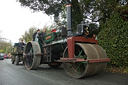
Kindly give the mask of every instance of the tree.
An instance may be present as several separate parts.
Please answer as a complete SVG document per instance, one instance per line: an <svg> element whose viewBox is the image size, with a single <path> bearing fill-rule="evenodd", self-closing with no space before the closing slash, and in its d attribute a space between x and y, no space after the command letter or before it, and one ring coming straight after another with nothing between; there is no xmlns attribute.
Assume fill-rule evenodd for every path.
<svg viewBox="0 0 128 85"><path fill-rule="evenodd" d="M23 37L19 39L19 40L23 39L26 43L32 40L32 35L33 37L34 32L36 32L36 28L35 27L31 27L27 32L26 30L24 35L21 36Z"/></svg>
<svg viewBox="0 0 128 85"><path fill-rule="evenodd" d="M0 30L0 43L2 39L1 35L2 31L3 30Z"/></svg>
<svg viewBox="0 0 128 85"><path fill-rule="evenodd" d="M72 13L73 17L72 15L73 28L76 29L77 25L81 23L80 22L84 19L85 20L89 20L91 22L99 22L100 25L105 23L105 22L111 17L109 16L113 14L113 10L121 3L122 4L127 4L128 6L128 1L126 0L72 0ZM42 11L48 15L56 15L54 16L58 17L60 13L64 19L62 20L65 20L66 19L65 6L67 0L18 0L21 4L22 6L26 6L34 10L35 11ZM101 30L102 30L101 26L100 29Z"/></svg>
<svg viewBox="0 0 128 85"><path fill-rule="evenodd" d="M1 37L1 34L0 36L0 53L5 53L6 52L6 48L9 47L13 46L12 45L11 41L9 42L8 43L8 39ZM2 33L2 30L0 30L0 33Z"/></svg>
<svg viewBox="0 0 128 85"><path fill-rule="evenodd" d="M58 0L60 1L56 0L16 0L20 2L22 6L26 6L30 8L31 9L33 9L35 11L42 11L46 13L48 15L53 15L54 13L55 16L59 16L59 14L62 10L62 6L65 5L66 0Z"/></svg>
<svg viewBox="0 0 128 85"><path fill-rule="evenodd" d="M7 47L11 47L12 46L11 42L4 41L0 39L0 52L4 53L5 51L6 53L6 49Z"/></svg>
<svg viewBox="0 0 128 85"><path fill-rule="evenodd" d="M41 11L47 14L48 15L54 15L54 17L58 17L60 13L65 13L62 11L65 11L65 7L66 3L67 0L16 0L21 3L22 6L30 7L29 8L34 10L35 11ZM77 28L76 27L76 25L80 23L83 19L83 15L82 10L78 1L79 0L72 0L73 8L72 6L73 10L73 27Z"/></svg>
<svg viewBox="0 0 128 85"><path fill-rule="evenodd" d="M89 26L90 27L93 34L98 34L99 32L99 28L97 24L95 23L90 23Z"/></svg>

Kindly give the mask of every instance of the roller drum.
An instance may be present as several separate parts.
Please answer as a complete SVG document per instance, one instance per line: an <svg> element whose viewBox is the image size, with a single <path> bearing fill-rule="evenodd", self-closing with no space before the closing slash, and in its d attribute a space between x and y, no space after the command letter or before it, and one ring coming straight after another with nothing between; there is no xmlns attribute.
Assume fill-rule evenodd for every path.
<svg viewBox="0 0 128 85"><path fill-rule="evenodd" d="M95 63L81 62L77 62L73 63L63 63L64 68L66 73L70 76L76 78L81 78L93 75L98 73L102 71L103 71L107 64L107 62L99 62ZM76 43L75 46L75 56L73 57L78 58L84 58L85 60L96 59L100 59L107 58L107 54L106 53L102 47L96 44L90 44L80 43ZM63 57L68 58L68 49L69 48L65 49Z"/></svg>

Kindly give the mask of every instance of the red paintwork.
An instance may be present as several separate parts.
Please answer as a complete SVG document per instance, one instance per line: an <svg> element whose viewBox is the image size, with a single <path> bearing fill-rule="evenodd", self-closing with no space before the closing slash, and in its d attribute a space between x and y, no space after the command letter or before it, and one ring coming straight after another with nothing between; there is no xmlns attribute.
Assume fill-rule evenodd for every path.
<svg viewBox="0 0 128 85"><path fill-rule="evenodd" d="M83 61L87 62L88 61L82 58L59 58L61 59L56 61L61 62L85 62Z"/></svg>
<svg viewBox="0 0 128 85"><path fill-rule="evenodd" d="M50 32L56 32L57 30L58 29L54 29Z"/></svg>
<svg viewBox="0 0 128 85"><path fill-rule="evenodd" d="M50 36L48 36L45 38L46 40L52 38L51 34Z"/></svg>
<svg viewBox="0 0 128 85"><path fill-rule="evenodd" d="M82 58L59 58L61 59L56 61L61 62L85 62L92 63L105 62L109 62L110 60L110 58L106 58L98 59L92 59L86 60Z"/></svg>
<svg viewBox="0 0 128 85"><path fill-rule="evenodd" d="M87 60L90 62L88 63L92 63L103 62L109 62L110 60L110 58L105 58L101 59L93 59Z"/></svg>
<svg viewBox="0 0 128 85"><path fill-rule="evenodd" d="M74 58L75 44L76 40L78 42L80 42L93 43L98 44L97 40L96 40L92 38L78 37L70 37L67 39L68 49L68 54L69 58Z"/></svg>

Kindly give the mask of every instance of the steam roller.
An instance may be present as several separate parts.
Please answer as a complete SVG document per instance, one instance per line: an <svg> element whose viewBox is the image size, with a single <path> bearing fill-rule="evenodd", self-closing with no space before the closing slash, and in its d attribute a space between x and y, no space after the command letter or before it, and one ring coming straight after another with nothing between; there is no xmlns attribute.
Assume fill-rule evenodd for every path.
<svg viewBox="0 0 128 85"><path fill-rule="evenodd" d="M98 42L93 35L95 35L94 34L88 24L83 21L79 24L77 26L76 32L73 31L72 24L72 5L70 0L67 0L67 6L66 4L67 12L67 27L61 26L58 27L58 29L53 29L50 34L44 35L42 34L44 33L37 33L35 38L34 41L32 41L28 42L24 51L24 57L25 67L29 70L37 69L39 65L43 64L47 64L52 68L57 68L63 64L64 69L67 74L71 77L76 78L82 78L96 74L97 74L104 70L104 69L107 65L107 61L108 63L110 60L107 56L106 52L105 51L102 47L98 45Z"/></svg>

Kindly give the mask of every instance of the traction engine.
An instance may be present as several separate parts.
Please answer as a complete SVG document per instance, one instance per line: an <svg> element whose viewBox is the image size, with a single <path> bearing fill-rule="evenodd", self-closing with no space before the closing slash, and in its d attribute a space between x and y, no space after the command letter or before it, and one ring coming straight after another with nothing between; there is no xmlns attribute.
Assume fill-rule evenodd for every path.
<svg viewBox="0 0 128 85"><path fill-rule="evenodd" d="M60 28L56 30L57 29L52 30L52 32L51 33L44 36L40 35L42 34L37 34L35 41L28 42L24 51L24 59L25 65L28 70L37 69L40 64L48 64L50 67L55 68L59 67L62 63L66 73L71 77L76 78L81 78L93 75L98 73L102 71L106 66L108 61L110 61L110 59L108 58L106 53L104 49L100 46L98 44L97 40L96 40L92 37L91 30L86 24L82 23L77 26L77 31L75 32L73 32L72 25L72 18L71 20L72 11L71 2L68 0L67 0L68 2L66 6L67 8L67 29L64 27L60 27Z"/></svg>

